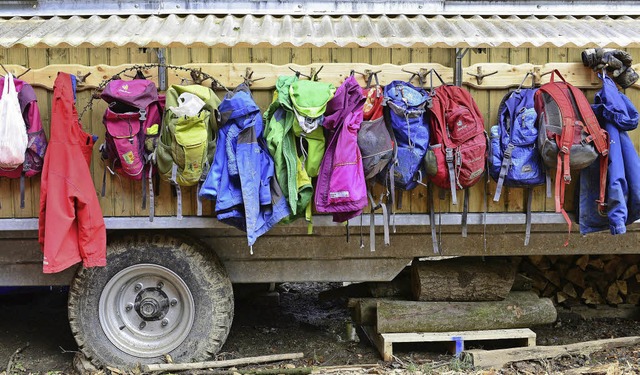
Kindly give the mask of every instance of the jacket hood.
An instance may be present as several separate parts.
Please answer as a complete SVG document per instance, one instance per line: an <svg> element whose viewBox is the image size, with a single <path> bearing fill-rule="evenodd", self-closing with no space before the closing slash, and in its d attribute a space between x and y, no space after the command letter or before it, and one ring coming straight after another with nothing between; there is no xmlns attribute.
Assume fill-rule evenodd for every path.
<svg viewBox="0 0 640 375"><path fill-rule="evenodd" d="M362 89L359 85L354 77L350 75L336 91L334 96L328 103L323 124L325 128L330 130L334 129L340 125L348 113L352 113L357 110L362 111L366 99L363 94Z"/></svg>

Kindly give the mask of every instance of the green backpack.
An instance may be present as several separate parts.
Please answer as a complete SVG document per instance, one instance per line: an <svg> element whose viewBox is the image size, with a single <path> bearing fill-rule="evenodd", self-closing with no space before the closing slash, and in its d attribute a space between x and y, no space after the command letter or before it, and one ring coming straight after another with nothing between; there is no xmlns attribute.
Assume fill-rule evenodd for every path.
<svg viewBox="0 0 640 375"><path fill-rule="evenodd" d="M199 85L190 85L186 86L172 85L166 93L166 101L165 114L156 152L156 163L160 176L171 183L176 188L177 202L177 218L182 219L182 203L180 186L198 186L198 191L211 166L215 150L217 127L214 111L218 108L220 100L210 88ZM201 201L197 198L197 214L202 215Z"/></svg>

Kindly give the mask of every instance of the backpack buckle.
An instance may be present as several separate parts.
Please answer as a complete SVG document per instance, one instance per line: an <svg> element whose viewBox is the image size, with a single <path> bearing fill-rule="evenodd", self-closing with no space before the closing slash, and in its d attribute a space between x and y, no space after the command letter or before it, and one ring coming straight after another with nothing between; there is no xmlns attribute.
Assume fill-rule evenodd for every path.
<svg viewBox="0 0 640 375"><path fill-rule="evenodd" d="M446 162L453 162L454 158L453 153L453 149L449 148L448 147L445 151L445 158Z"/></svg>
<svg viewBox="0 0 640 375"><path fill-rule="evenodd" d="M147 112L146 109L140 109L139 113L140 115L140 116L139 120L142 121L146 120L147 117L146 116Z"/></svg>
<svg viewBox="0 0 640 375"><path fill-rule="evenodd" d="M506 159L511 159L511 157L512 153L515 148L515 146L511 143L510 142L507 146L506 150L505 150L503 158Z"/></svg>

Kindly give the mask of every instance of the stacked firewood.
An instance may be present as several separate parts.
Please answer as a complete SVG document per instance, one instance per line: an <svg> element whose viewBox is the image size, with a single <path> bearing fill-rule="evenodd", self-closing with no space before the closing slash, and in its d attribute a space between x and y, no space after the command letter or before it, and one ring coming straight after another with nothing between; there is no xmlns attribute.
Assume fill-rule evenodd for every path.
<svg viewBox="0 0 640 375"><path fill-rule="evenodd" d="M593 305L606 304L614 305L623 304L637 305L640 301L640 273L638 267L640 260L640 255L582 255L578 256L533 256L525 257L520 265L520 269L524 274L532 279L531 283L533 288L540 296L552 298L557 304L568 306L583 304Z"/></svg>

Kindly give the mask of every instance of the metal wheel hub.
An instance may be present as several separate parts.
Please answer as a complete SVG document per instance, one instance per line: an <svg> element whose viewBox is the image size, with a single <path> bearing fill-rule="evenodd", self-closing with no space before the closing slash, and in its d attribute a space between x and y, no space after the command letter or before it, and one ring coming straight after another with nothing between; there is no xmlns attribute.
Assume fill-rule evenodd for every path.
<svg viewBox="0 0 640 375"><path fill-rule="evenodd" d="M147 321L153 321L162 319L169 311L170 303L167 295L161 290L157 288L147 288L139 293L136 297L136 301L134 305L135 310L141 318Z"/></svg>
<svg viewBox="0 0 640 375"><path fill-rule="evenodd" d="M100 297L99 316L101 327L110 342L125 353L140 357L154 357L168 353L180 345L190 332L194 321L195 303L189 288L181 277L166 267L154 264L139 264L125 268L112 277L105 286Z"/></svg>

